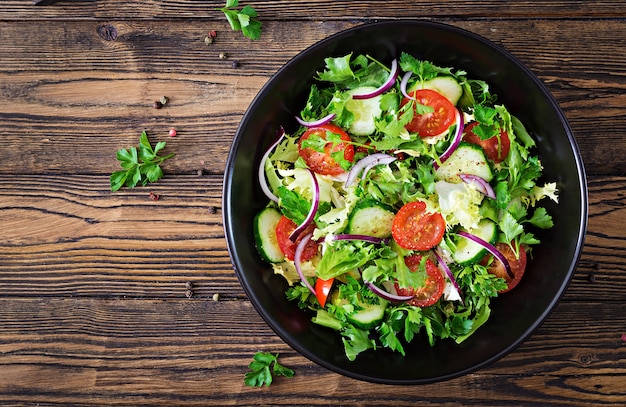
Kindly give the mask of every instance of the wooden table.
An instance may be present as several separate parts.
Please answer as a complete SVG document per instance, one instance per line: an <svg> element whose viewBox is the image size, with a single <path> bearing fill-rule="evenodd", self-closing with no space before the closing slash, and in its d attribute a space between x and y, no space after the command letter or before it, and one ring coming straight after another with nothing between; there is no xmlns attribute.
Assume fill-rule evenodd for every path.
<svg viewBox="0 0 626 407"><path fill-rule="evenodd" d="M46 405L404 405L626 405L626 220L626 2L622 1L373 1L253 1L264 27L260 41L252 41L231 30L219 9L224 1L65 0L36 6L29 0L1 0L0 5L0 163L0 404ZM588 174L590 206L588 235L580 264L561 303L539 330L518 349L489 367L457 379L426 386L374 385L346 378L313 364L282 342L261 319L243 293L229 260L222 227L221 196L223 168L237 124L257 91L284 63L311 44L343 29L373 21L408 17L442 22L473 31L505 47L530 67L545 83L561 105L577 138ZM143 129L177 155L164 164L165 178L147 187L110 192L108 175L117 168L116 150L136 144ZM268 388L245 387L243 377L256 351L279 353L281 362L295 370L293 379L279 378ZM163 95L170 99L160 110L152 107ZM218 34L208 46L204 38L213 30ZM169 128L177 129L177 137L168 137Z"/></svg>

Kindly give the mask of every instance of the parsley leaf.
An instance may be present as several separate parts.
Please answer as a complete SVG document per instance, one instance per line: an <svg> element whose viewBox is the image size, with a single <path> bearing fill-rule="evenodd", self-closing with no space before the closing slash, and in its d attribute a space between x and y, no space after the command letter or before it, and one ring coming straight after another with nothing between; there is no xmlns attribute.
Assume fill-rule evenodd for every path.
<svg viewBox="0 0 626 407"><path fill-rule="evenodd" d="M269 386L273 380L273 376L278 376L293 377L295 372L293 370L282 365L278 361L278 354L275 355L268 352L259 352L254 355L253 360L248 366L250 371L245 374L244 379L244 383L249 386L254 387Z"/></svg>
<svg viewBox="0 0 626 407"><path fill-rule="evenodd" d="M243 35L251 39L255 40L259 39L261 34L262 24L258 19L258 14L254 8L249 5L239 7L239 0L227 0L225 6L219 9L219 10L223 12L229 23L233 31L242 31Z"/></svg>
<svg viewBox="0 0 626 407"><path fill-rule="evenodd" d="M112 191L116 191L125 186L129 188L134 188L139 182L144 186L151 182L155 182L162 178L163 174L162 170L160 166L165 160L174 156L176 154L171 154L164 156L159 156L158 153L165 147L166 143L162 141L157 143L153 149L148 139L147 134L144 130L140 137L139 146L126 149L121 149L117 151L116 156L122 169L112 173L110 177L110 186Z"/></svg>

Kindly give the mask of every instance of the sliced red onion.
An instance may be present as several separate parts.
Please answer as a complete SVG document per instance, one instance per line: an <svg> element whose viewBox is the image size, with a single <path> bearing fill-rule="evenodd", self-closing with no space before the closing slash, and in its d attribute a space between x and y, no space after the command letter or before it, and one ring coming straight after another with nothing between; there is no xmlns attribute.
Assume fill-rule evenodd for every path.
<svg viewBox="0 0 626 407"><path fill-rule="evenodd" d="M463 303L463 295L461 289L448 266L441 256L436 252L438 251L434 251L434 255L441 269L443 270L453 286L455 288L461 299L461 303Z"/></svg>
<svg viewBox="0 0 626 407"><path fill-rule="evenodd" d="M463 231L459 231L457 234L470 240L482 246L501 262L510 278L513 279L514 277L508 261L504 255L493 245L485 241L479 237L470 233Z"/></svg>
<svg viewBox="0 0 626 407"><path fill-rule="evenodd" d="M442 163L446 161L458 147L461 141L463 135L464 127L464 120L462 112L457 108L455 110L455 114L456 130L452 140L450 144L447 149L443 152L439 158L439 162ZM439 164L436 160L433 164L436 170L439 168Z"/></svg>
<svg viewBox="0 0 626 407"><path fill-rule="evenodd" d="M372 283L367 281L364 281L368 288L375 294L386 300L391 301L407 301L413 298L416 295L400 296L402 295L393 294L387 291L386 291Z"/></svg>
<svg viewBox="0 0 626 407"><path fill-rule="evenodd" d="M395 58L391 64L391 68L390 73L385 81L380 87L373 91L367 93L361 94L356 94L352 95L352 99L367 99L375 97L383 93L389 89L393 86L395 82L399 72L397 60Z"/></svg>
<svg viewBox="0 0 626 407"><path fill-rule="evenodd" d="M344 184L347 188L354 183L358 177L362 169L363 171L361 178L365 178L368 171L372 168L377 165L387 165L396 160L397 158L393 156L387 154L381 153L374 153L363 158L353 165Z"/></svg>
<svg viewBox="0 0 626 407"><path fill-rule="evenodd" d="M300 241L296 247L294 258L294 262L296 270L300 278L303 283L314 295L316 294L315 290L306 277L303 272L301 266L301 257L305 247L311 238L313 234L308 234Z"/></svg>
<svg viewBox="0 0 626 407"><path fill-rule="evenodd" d="M319 205L320 191L319 184L315 175L313 171L307 168L306 169L310 176L313 188L313 195L311 207L309 212L303 222L290 234L289 239L293 242L295 242L299 236L313 221Z"/></svg>
<svg viewBox="0 0 626 407"><path fill-rule="evenodd" d="M376 237L368 235L356 234L337 234L332 237L332 240L359 240L375 244L380 244L388 241L389 239Z"/></svg>
<svg viewBox="0 0 626 407"><path fill-rule="evenodd" d="M328 123L337 116L336 115L335 113L332 113L320 119L313 121L306 121L301 118L297 115L295 118L302 126L309 127L315 127L323 125Z"/></svg>
<svg viewBox="0 0 626 407"><path fill-rule="evenodd" d="M278 138L267 150L263 156L259 165L258 170L258 180L261 188L265 195L271 200L277 203L279 200L277 196L273 194L268 185L265 174L265 164L269 156L276 147L283 139L285 136L285 132L282 126L277 131Z"/></svg>
<svg viewBox="0 0 626 407"><path fill-rule="evenodd" d="M403 95L404 96L409 99L414 100L415 100L415 97L409 95L407 89L408 82L412 75L412 71L408 71L403 75L400 86L400 89Z"/></svg>
<svg viewBox="0 0 626 407"><path fill-rule="evenodd" d="M482 193L486 196L492 199L496 199L496 195L495 192L489 183L484 179L478 176L470 174L460 174L459 176L461 180L468 184L472 185L478 189Z"/></svg>

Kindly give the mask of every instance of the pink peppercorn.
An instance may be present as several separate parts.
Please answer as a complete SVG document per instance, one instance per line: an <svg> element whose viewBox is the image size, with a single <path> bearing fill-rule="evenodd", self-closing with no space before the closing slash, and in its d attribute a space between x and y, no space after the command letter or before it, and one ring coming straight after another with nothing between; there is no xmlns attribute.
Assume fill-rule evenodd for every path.
<svg viewBox="0 0 626 407"><path fill-rule="evenodd" d="M172 137L176 137L177 133L176 129L172 128L169 131L169 136Z"/></svg>

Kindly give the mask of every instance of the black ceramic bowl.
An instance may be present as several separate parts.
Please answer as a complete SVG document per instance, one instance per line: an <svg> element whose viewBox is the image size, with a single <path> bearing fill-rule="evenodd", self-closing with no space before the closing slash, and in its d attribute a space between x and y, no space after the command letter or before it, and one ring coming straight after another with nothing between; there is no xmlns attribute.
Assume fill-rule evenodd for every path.
<svg viewBox="0 0 626 407"><path fill-rule="evenodd" d="M290 346L309 359L333 371L354 378L372 382L394 384L418 384L450 379L486 366L512 351L534 332L554 308L565 290L575 269L582 249L587 224L587 193L584 169L573 134L561 110L547 89L522 63L500 47L475 34L448 25L417 21L395 21L362 25L334 35L310 47L295 57L276 73L260 91L243 117L232 145L225 172L223 199L225 233L234 268L248 297L269 326ZM294 117L302 109L315 73L324 68L324 58L345 55L350 52L368 54L379 60L389 62L403 51L441 65L465 70L469 77L487 81L502 103L527 126L537 141L539 155L545 168L545 179L558 182L560 204L546 204L555 222L554 228L537 234L543 243L533 251L534 255L521 282L515 289L494 301L490 320L460 346L450 340L440 340L431 348L424 339L413 340L405 357L384 349L361 353L353 363L346 359L339 334L309 322L312 316L285 298L286 283L281 276L272 275L272 269L258 256L253 237L253 217L268 202L258 185L256 176L257 166L264 152L275 138L280 125L291 131L297 129Z"/></svg>

